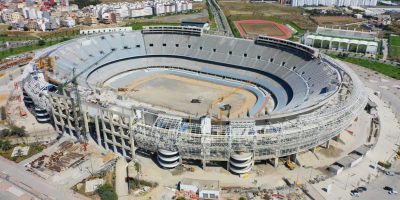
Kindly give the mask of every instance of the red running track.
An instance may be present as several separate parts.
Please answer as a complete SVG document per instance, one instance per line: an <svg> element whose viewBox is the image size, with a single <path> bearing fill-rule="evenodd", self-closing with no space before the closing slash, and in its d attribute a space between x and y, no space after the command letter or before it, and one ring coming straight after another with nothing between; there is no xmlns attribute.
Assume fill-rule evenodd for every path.
<svg viewBox="0 0 400 200"><path fill-rule="evenodd" d="M246 31L245 31L241 25L242 24L272 24L276 26L282 33L285 33L282 35L266 35L268 36L283 39L289 39L292 35L291 30L284 25L272 21L262 20L242 20L238 21L234 21L235 25L240 33L242 37L247 35Z"/></svg>

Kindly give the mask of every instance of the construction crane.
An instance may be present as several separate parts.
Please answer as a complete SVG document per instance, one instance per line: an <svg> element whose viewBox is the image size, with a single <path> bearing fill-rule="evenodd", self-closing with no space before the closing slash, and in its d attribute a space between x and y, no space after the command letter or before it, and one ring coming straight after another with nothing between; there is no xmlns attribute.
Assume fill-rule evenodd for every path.
<svg viewBox="0 0 400 200"><path fill-rule="evenodd" d="M48 72L53 72L55 67L55 61L54 57L40 57L38 61L38 68L43 71L44 77L45 75L45 80L49 81L48 74Z"/></svg>

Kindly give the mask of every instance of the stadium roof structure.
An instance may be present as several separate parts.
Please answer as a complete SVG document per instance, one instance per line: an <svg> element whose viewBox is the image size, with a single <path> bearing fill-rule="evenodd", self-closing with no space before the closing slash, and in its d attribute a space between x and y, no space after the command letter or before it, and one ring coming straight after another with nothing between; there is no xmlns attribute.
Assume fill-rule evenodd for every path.
<svg viewBox="0 0 400 200"><path fill-rule="evenodd" d="M307 35L306 38L309 39L319 40L335 42L346 43L361 45L374 46L378 46L378 43L374 41L370 41L354 39L350 39L338 37L332 37L317 35L309 34L311 35Z"/></svg>
<svg viewBox="0 0 400 200"><path fill-rule="evenodd" d="M369 31L371 32L367 32L352 30L338 29L323 27L317 27L316 34L317 35L327 36L334 37L345 38L363 40L375 40L378 34L375 32Z"/></svg>

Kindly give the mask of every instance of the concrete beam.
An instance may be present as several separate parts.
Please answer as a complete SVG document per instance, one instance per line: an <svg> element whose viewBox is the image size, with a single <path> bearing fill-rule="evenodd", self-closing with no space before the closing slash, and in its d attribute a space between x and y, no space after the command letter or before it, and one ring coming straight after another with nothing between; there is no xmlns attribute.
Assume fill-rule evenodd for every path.
<svg viewBox="0 0 400 200"><path fill-rule="evenodd" d="M272 159L274 160L273 165L276 169L279 165L279 159L280 158L276 157Z"/></svg>

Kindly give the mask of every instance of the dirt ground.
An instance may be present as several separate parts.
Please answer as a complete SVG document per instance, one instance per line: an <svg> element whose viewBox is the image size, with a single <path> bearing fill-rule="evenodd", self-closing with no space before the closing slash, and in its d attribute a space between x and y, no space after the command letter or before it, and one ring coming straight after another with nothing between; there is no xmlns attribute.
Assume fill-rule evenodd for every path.
<svg viewBox="0 0 400 200"><path fill-rule="evenodd" d="M266 3L264 4L244 2L232 1L223 1L219 3L225 14L229 18L233 21L246 20L256 19L261 20L269 20L285 24L286 23L292 22L299 26L300 28L305 29L315 30L317 26L314 22L309 19L307 15L303 15L302 9L293 7L280 5L276 4L270 4Z"/></svg>
<svg viewBox="0 0 400 200"><path fill-rule="evenodd" d="M129 97L138 101L165 108L197 116L208 113L212 113L213 116L219 114L219 107L223 104L228 104L232 106L230 114L230 118L242 117L247 114L247 110L253 106L257 100L255 94L243 89L230 87L205 81L198 80L166 74L160 74L153 76L137 80L124 87L128 87L130 92ZM201 103L191 103L192 99L200 99ZM223 102L219 102L218 100L221 96L225 96ZM227 113L224 113L224 118L227 117Z"/></svg>
<svg viewBox="0 0 400 200"><path fill-rule="evenodd" d="M247 33L252 34L262 34L278 36L284 35L284 33L277 27L273 24L241 24L241 25Z"/></svg>
<svg viewBox="0 0 400 200"><path fill-rule="evenodd" d="M359 22L364 20L360 19L357 19L353 17L345 16L314 16L316 17L312 17L318 24L319 25L328 25L326 26L333 25L342 25L354 23Z"/></svg>
<svg viewBox="0 0 400 200"><path fill-rule="evenodd" d="M0 93L0 106L4 106L6 104L7 100L9 94L7 93Z"/></svg>

